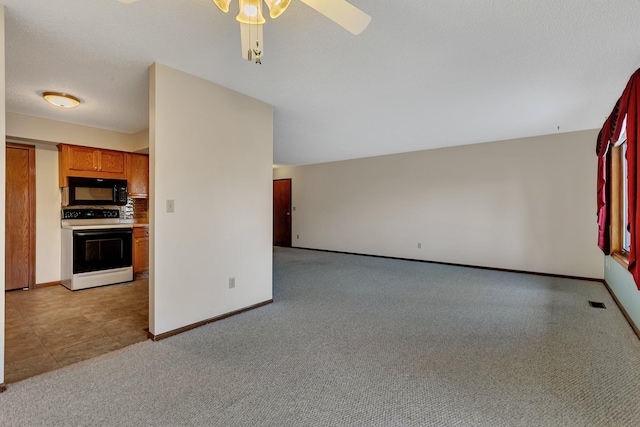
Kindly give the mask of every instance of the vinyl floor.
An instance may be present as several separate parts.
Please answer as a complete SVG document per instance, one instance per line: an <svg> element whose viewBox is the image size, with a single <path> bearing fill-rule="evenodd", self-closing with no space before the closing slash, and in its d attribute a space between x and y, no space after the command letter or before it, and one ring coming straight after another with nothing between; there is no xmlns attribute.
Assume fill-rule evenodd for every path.
<svg viewBox="0 0 640 427"><path fill-rule="evenodd" d="M148 324L148 279L72 292L62 286L47 287L28 291L19 290L6 292L5 347L5 383L12 383L146 340Z"/></svg>

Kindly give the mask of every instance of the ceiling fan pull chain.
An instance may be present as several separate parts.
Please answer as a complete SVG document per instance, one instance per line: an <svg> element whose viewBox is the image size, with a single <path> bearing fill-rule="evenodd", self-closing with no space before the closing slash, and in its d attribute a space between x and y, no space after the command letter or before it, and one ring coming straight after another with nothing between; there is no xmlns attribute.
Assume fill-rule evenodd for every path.
<svg viewBox="0 0 640 427"><path fill-rule="evenodd" d="M261 64L261 55L262 51L260 50L259 49L259 42L260 41L256 40L256 48L252 50L255 55L255 63L260 64Z"/></svg>

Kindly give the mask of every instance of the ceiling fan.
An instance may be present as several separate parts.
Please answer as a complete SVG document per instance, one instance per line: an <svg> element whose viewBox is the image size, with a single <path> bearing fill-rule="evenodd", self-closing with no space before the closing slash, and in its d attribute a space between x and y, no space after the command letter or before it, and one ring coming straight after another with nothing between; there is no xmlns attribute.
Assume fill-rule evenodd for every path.
<svg viewBox="0 0 640 427"><path fill-rule="evenodd" d="M263 36L262 25L266 22L262 14L262 0L239 0L239 12L236 18L241 27L242 57L250 61L255 58L255 63L261 64L261 58L263 54ZM371 17L345 0L299 0L355 35L360 34L370 23ZM274 19L281 15L288 7L292 0L264 0L268 7L270 17ZM231 0L212 0L224 13L228 13ZM132 3L138 0L118 0L122 3Z"/></svg>

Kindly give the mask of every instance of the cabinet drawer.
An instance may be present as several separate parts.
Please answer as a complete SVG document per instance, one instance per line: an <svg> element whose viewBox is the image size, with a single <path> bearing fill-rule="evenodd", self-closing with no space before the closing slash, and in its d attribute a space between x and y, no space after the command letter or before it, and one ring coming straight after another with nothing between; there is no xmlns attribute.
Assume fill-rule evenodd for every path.
<svg viewBox="0 0 640 427"><path fill-rule="evenodd" d="M138 238L147 237L149 236L149 228L147 227L134 227L134 238Z"/></svg>

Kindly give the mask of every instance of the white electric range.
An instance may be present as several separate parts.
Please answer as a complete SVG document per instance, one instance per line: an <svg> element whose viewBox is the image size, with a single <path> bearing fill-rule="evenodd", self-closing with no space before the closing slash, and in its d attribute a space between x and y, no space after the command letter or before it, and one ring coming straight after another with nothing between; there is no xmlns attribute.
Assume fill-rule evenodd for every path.
<svg viewBox="0 0 640 427"><path fill-rule="evenodd" d="M77 290L106 285L131 281L133 280L132 251L133 225L120 222L120 209L86 208L64 208L62 212L61 226L62 230L62 261L61 266L62 284L70 290Z"/></svg>

